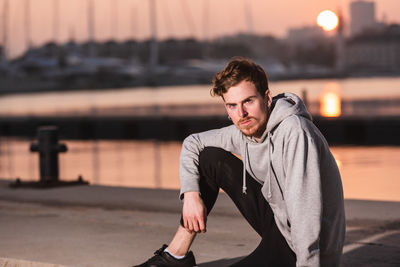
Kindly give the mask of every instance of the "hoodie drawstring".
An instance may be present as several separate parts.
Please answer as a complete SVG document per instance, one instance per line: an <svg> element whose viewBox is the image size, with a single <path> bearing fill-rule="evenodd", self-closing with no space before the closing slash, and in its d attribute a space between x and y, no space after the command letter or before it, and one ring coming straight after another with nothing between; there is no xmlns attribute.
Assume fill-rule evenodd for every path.
<svg viewBox="0 0 400 267"><path fill-rule="evenodd" d="M245 146L244 157L243 174L243 179L242 192L243 194L247 194L246 179L246 169L248 153L248 145L246 141Z"/></svg>
<svg viewBox="0 0 400 267"><path fill-rule="evenodd" d="M271 182L272 176L271 178L272 172L272 140L270 132L268 132L268 134L267 139L269 143L268 147L269 157L270 164L268 174L268 192L267 197L270 199L272 196L271 186Z"/></svg>
<svg viewBox="0 0 400 267"><path fill-rule="evenodd" d="M272 148L273 144L272 141L271 134L269 131L267 137L267 142L269 143L268 148L269 157L270 165L268 169L268 192L267 197L270 198L272 197L271 183L272 175ZM248 144L246 141L245 145L243 163L243 181L242 192L243 194L247 194L246 177L246 168L248 160ZM251 170L250 166L249 167Z"/></svg>

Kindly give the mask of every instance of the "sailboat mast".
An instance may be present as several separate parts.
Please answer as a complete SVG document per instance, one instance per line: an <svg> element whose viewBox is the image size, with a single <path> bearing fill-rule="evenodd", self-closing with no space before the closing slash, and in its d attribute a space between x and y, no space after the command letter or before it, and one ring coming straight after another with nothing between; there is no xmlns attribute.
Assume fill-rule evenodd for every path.
<svg viewBox="0 0 400 267"><path fill-rule="evenodd" d="M203 38L206 43L209 39L209 4L209 0L204 0L203 3Z"/></svg>
<svg viewBox="0 0 400 267"><path fill-rule="evenodd" d="M340 8L337 12L339 21L338 24L337 28L336 43L336 55L337 53L335 67L337 72L343 72L345 68L345 49L344 28L344 21L341 9Z"/></svg>
<svg viewBox="0 0 400 267"><path fill-rule="evenodd" d="M9 2L8 0L4 0L3 5L3 27L2 46L3 52L2 50L2 55L0 55L0 58L1 60L6 62L7 61L8 51L8 24L9 6Z"/></svg>
<svg viewBox="0 0 400 267"><path fill-rule="evenodd" d="M28 51L30 50L32 46L31 37L31 28L30 4L30 0L25 0L25 6L24 10L25 14L25 36L26 48Z"/></svg>
<svg viewBox="0 0 400 267"><path fill-rule="evenodd" d="M150 63L149 61L150 72L155 71L156 68L158 63L158 53L157 32L157 21L156 4L155 0L149 0L150 21L150 28L151 32L150 43Z"/></svg>
<svg viewBox="0 0 400 267"><path fill-rule="evenodd" d="M248 34L253 35L254 33L253 20L252 16L252 12L250 2L250 0L244 0L245 8L246 19L247 25Z"/></svg>
<svg viewBox="0 0 400 267"><path fill-rule="evenodd" d="M111 12L110 20L111 24L111 39L117 39L118 35L118 10L119 6L118 4L118 0L113 0L110 2L111 4L110 10Z"/></svg>
<svg viewBox="0 0 400 267"><path fill-rule="evenodd" d="M137 13L137 8L136 6L132 6L131 9L131 26L132 40L135 40L137 36L138 22L137 16L138 12Z"/></svg>
<svg viewBox="0 0 400 267"><path fill-rule="evenodd" d="M56 43L57 43L59 35L59 0L53 0L53 42Z"/></svg>
<svg viewBox="0 0 400 267"><path fill-rule="evenodd" d="M204 45L203 56L204 58L208 58L209 56L209 24L210 26L209 19L209 4L210 4L209 0L203 0L203 37Z"/></svg>
<svg viewBox="0 0 400 267"><path fill-rule="evenodd" d="M88 10L87 9L88 15L88 40L89 56L92 57L94 56L94 35L95 31L94 20L94 7L93 0L88 0L87 4Z"/></svg>

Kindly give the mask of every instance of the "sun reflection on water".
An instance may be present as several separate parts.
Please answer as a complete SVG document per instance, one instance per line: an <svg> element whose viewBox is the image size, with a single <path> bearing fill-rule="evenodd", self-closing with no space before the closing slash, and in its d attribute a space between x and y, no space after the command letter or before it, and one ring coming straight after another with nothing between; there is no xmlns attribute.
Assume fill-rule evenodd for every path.
<svg viewBox="0 0 400 267"><path fill-rule="evenodd" d="M323 90L323 92L320 98L320 114L325 117L339 117L341 114L341 108L340 85L336 82L331 82L326 84Z"/></svg>

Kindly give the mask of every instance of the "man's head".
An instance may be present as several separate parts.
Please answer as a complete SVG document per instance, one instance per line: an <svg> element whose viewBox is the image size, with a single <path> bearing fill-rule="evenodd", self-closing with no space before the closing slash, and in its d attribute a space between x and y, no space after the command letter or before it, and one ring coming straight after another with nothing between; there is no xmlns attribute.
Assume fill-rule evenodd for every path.
<svg viewBox="0 0 400 267"><path fill-rule="evenodd" d="M271 97L268 88L268 83L267 76L262 68L258 65L249 60L241 58L237 58L230 61L223 70L215 75L213 82L212 95L217 95L223 98L227 112L232 121L243 134L254 137L258 142L265 129L269 114L269 107L271 103Z"/></svg>
<svg viewBox="0 0 400 267"><path fill-rule="evenodd" d="M223 94L227 92L229 88L238 84L243 81L249 81L253 83L256 87L261 96L264 96L266 91L268 90L268 80L267 75L261 66L248 59L240 57L236 57L229 62L222 71L216 74L213 79L213 86L211 90L211 96L219 96L223 97Z"/></svg>

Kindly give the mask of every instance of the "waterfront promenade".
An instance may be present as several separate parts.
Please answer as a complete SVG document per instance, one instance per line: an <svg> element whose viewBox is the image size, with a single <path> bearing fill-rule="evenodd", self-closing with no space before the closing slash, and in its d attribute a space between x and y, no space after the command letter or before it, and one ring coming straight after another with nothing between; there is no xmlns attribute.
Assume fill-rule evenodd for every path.
<svg viewBox="0 0 400 267"><path fill-rule="evenodd" d="M181 206L177 190L164 190L95 186L76 186L48 189L12 189L8 187L8 181L0 180L0 267L11 267L110 266L129 266L142 262L164 243L169 242L177 226ZM400 202L388 202L353 200L346 200L347 232L342 266L400 266ZM250 252L258 245L259 237L249 227L225 194L220 194L218 201L208 221L208 233L199 235L192 248L194 252L199 266L226 266Z"/></svg>

